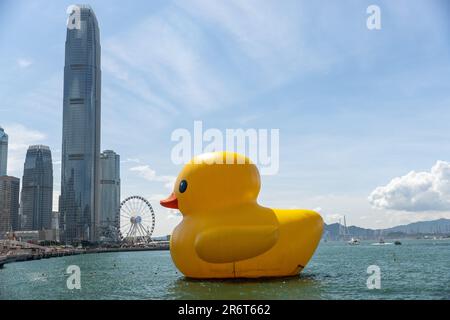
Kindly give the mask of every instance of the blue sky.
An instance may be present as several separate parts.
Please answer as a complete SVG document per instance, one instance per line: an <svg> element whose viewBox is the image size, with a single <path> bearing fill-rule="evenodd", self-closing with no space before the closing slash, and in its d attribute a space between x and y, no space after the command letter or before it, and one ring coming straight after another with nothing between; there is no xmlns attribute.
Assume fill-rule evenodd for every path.
<svg viewBox="0 0 450 320"><path fill-rule="evenodd" d="M277 175L263 177L260 203L275 207L319 209L327 222L332 222L345 213L348 223L366 227L386 227L402 223L450 216L449 205L433 205L438 202L447 203L450 198L450 179L444 174L447 163L435 170L430 169L440 160L450 160L450 56L450 5L445 1L261 1L89 1L99 20L102 51L102 149L113 149L122 156L122 196L140 194L150 199L157 213L156 235L168 233L180 219L160 207L157 200L171 192L165 184L182 168L171 163L170 152L174 144L169 137L176 128L193 129L194 120L202 120L204 128L280 129L280 169ZM0 0L0 123L10 135L9 174L21 177L26 148L29 144L40 143L49 145L54 153L55 191L59 192L65 26L68 1L16 1ZM368 30L366 8L373 3L381 8L381 30ZM403 203L415 198L420 205ZM368 198L378 186L376 197ZM411 171L425 174L406 176Z"/></svg>

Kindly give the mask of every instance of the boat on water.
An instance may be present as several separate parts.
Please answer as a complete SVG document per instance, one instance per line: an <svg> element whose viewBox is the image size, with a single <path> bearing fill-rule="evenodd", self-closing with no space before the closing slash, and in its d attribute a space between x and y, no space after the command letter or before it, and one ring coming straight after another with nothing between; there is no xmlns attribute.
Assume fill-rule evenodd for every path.
<svg viewBox="0 0 450 320"><path fill-rule="evenodd" d="M344 223L342 226L341 221L340 219L339 222L339 235L343 241L347 240L350 235L350 233L346 223L346 218L344 214ZM347 244L352 245L358 245L360 244L360 240L354 237L351 237L350 240L347 241Z"/></svg>
<svg viewBox="0 0 450 320"><path fill-rule="evenodd" d="M389 242L385 242L383 238L381 237L378 242L374 243L371 244L374 245L391 245L394 243Z"/></svg>
<svg viewBox="0 0 450 320"><path fill-rule="evenodd" d="M401 245L402 243L401 242L397 240L397 241L394 242L395 245Z"/></svg>
<svg viewBox="0 0 450 320"><path fill-rule="evenodd" d="M360 240L356 238L352 237L347 243L350 245L358 245L360 244Z"/></svg>

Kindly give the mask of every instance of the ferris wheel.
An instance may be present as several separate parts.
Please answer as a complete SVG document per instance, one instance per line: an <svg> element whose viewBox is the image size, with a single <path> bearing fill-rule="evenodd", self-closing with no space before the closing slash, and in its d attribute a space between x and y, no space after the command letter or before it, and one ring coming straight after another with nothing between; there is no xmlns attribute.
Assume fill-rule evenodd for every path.
<svg viewBox="0 0 450 320"><path fill-rule="evenodd" d="M121 241L128 242L135 244L145 244L151 242L151 236L154 230L155 224L155 215L151 204L144 198L140 196L130 196L121 202L119 210L119 230Z"/></svg>

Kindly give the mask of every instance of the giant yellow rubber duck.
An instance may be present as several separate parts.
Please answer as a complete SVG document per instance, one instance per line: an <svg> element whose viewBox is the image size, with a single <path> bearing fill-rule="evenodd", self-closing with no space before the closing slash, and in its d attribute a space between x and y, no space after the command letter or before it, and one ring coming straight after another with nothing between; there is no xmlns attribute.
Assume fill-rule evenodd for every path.
<svg viewBox="0 0 450 320"><path fill-rule="evenodd" d="M297 275L305 266L312 256L320 240L323 229L323 221L320 215L314 211L301 209L271 209L259 205L256 200L260 190L260 177L257 167L246 157L236 153L226 152L213 152L199 155L186 164L177 178L173 192L170 197L160 202L165 207L179 209L183 216L181 223L175 228L171 237L170 250L172 258L176 266L185 276L193 278L248 278L290 276Z"/></svg>

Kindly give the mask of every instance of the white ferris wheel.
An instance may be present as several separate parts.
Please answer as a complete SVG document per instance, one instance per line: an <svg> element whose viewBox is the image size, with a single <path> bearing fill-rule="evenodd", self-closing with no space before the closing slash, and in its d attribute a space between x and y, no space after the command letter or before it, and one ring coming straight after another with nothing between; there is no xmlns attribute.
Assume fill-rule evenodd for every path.
<svg viewBox="0 0 450 320"><path fill-rule="evenodd" d="M146 244L152 242L151 238L155 225L155 215L151 204L144 198L140 196L130 196L121 202L119 210L119 225L120 237L122 241L134 244Z"/></svg>

